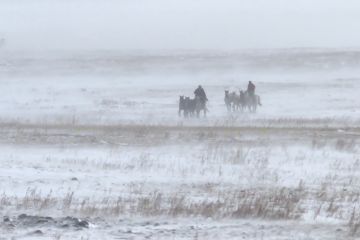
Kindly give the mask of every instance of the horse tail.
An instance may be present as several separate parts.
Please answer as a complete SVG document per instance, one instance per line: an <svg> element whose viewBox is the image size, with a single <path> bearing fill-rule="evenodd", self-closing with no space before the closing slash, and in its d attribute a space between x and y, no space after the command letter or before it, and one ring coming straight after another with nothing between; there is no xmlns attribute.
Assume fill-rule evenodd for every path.
<svg viewBox="0 0 360 240"><path fill-rule="evenodd" d="M262 106L261 100L259 95L258 97L257 95L258 101L258 105L261 106Z"/></svg>

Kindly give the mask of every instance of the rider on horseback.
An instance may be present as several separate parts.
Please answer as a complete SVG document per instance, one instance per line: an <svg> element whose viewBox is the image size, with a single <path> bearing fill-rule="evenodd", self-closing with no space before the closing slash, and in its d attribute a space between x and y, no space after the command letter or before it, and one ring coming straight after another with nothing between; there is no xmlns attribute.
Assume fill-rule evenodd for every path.
<svg viewBox="0 0 360 240"><path fill-rule="evenodd" d="M247 91L247 93L251 100L252 98L252 101L257 101L257 104L260 106L262 106L260 99L261 98L257 95L255 95L255 85L250 81L249 80Z"/></svg>
<svg viewBox="0 0 360 240"><path fill-rule="evenodd" d="M255 88L256 88L254 84L250 81L249 81L247 89L248 94L252 97L256 96L255 95Z"/></svg>
<svg viewBox="0 0 360 240"><path fill-rule="evenodd" d="M208 99L204 90L200 84L197 89L194 91L195 97L199 97L203 104L205 104Z"/></svg>

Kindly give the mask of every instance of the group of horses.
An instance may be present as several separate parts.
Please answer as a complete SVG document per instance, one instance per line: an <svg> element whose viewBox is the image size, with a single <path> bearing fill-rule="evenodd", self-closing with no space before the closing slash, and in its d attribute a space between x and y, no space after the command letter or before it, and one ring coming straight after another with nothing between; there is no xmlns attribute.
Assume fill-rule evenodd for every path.
<svg viewBox="0 0 360 240"><path fill-rule="evenodd" d="M247 91L240 91L238 95L235 91L230 93L228 90L225 90L225 96L224 100L228 111L231 112L239 111L244 112L247 108L249 112L256 112L258 106L261 106L260 96L255 94L251 94ZM185 118L192 117L200 117L202 110L205 118L208 111L206 104L206 101L202 100L201 98L197 96L192 99L190 97L180 96L179 101L179 108L178 112L179 116L183 115Z"/></svg>
<svg viewBox="0 0 360 240"><path fill-rule="evenodd" d="M225 90L225 96L224 100L228 111L238 111L240 110L242 112L247 109L251 112L256 112L257 108L257 107L262 105L261 103L260 96L259 96L255 94L251 94L247 91L244 91L240 90L238 95L235 91L231 93L227 90Z"/></svg>
<svg viewBox="0 0 360 240"><path fill-rule="evenodd" d="M189 98L191 97L180 96L179 103L179 109L178 113L180 117L182 112L185 118L190 117L195 117L193 116L200 117L200 114L202 110L204 114L204 117L206 117L206 113L208 110L206 106L206 101L202 100L199 96L197 96L193 99Z"/></svg>

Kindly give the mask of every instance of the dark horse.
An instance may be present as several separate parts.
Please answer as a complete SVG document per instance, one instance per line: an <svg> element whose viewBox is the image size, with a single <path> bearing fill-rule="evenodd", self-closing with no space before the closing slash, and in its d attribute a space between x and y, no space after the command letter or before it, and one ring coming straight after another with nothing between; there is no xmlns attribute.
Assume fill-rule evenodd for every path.
<svg viewBox="0 0 360 240"><path fill-rule="evenodd" d="M183 112L183 116L186 117L192 117L196 115L198 117L200 117L200 112L203 111L204 111L204 116L206 116L206 112L208 111L206 106L206 102L204 101L199 97L195 97L194 99L190 99L189 97L180 96L179 103L179 108L178 112L179 116L181 116L181 112Z"/></svg>
<svg viewBox="0 0 360 240"><path fill-rule="evenodd" d="M195 99L193 99L195 102L195 110L197 117L200 117L200 113L202 110L205 118L206 116L206 114L208 110L206 104L206 100L204 99L202 99L198 96L196 96Z"/></svg>
<svg viewBox="0 0 360 240"><path fill-rule="evenodd" d="M228 90L225 90L225 94L224 101L228 111L231 111L232 105L232 100L231 98Z"/></svg>
<svg viewBox="0 0 360 240"><path fill-rule="evenodd" d="M241 101L241 94L239 95L235 94L237 93L235 92L230 93L227 89L225 92L225 96L224 100L228 111L230 112L231 111L241 110L243 109L242 106L243 105Z"/></svg>
<svg viewBox="0 0 360 240"><path fill-rule="evenodd" d="M185 98L184 96L180 96L179 99L179 106L178 115L181 116L181 112L183 112L183 116L185 116L186 107L186 103Z"/></svg>
<svg viewBox="0 0 360 240"><path fill-rule="evenodd" d="M260 96L255 94L250 94L247 90L244 94L245 102L245 104L248 108L250 112L256 112L257 108L257 106L262 106Z"/></svg>

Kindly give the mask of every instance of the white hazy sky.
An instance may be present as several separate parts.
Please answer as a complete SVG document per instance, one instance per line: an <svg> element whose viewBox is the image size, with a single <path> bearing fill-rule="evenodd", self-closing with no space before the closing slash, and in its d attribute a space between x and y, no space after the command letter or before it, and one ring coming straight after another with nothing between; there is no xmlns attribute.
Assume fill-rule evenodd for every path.
<svg viewBox="0 0 360 240"><path fill-rule="evenodd" d="M32 50L45 49L118 49L122 50L141 49L153 50L158 49L228 49L261 48L316 47L360 47L360 0L354 0L175 0L0 0L0 37L6 40L5 48L19 50L28 49Z"/></svg>

